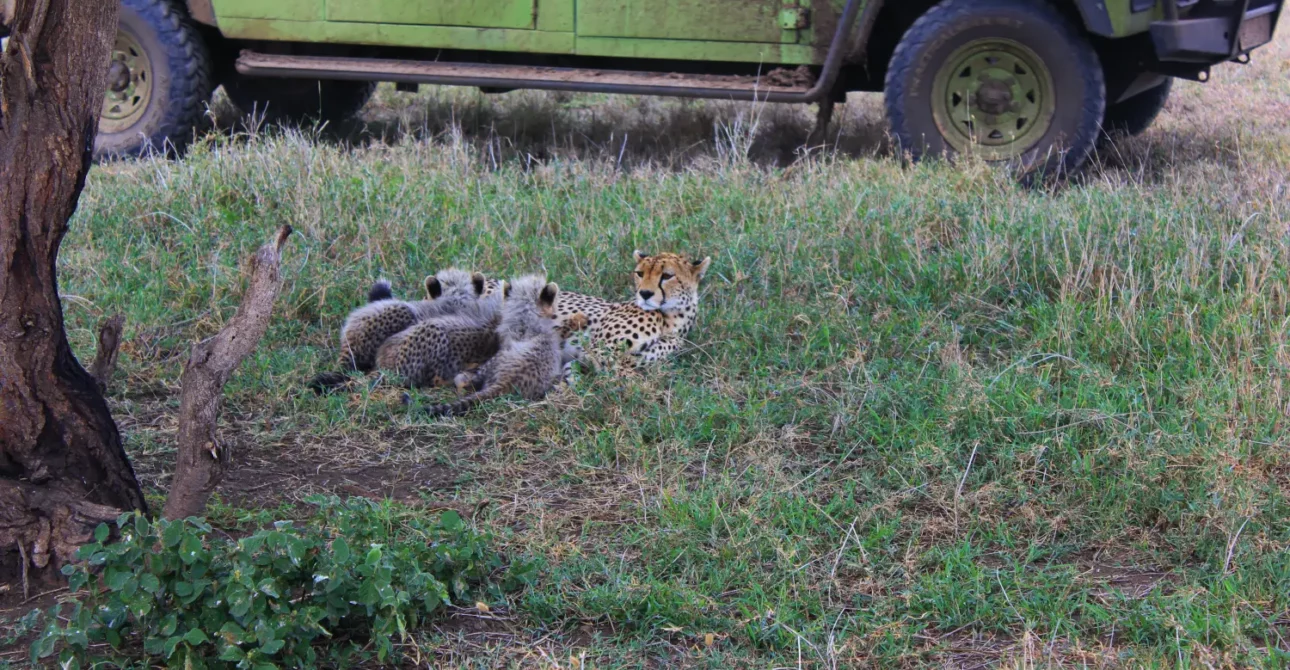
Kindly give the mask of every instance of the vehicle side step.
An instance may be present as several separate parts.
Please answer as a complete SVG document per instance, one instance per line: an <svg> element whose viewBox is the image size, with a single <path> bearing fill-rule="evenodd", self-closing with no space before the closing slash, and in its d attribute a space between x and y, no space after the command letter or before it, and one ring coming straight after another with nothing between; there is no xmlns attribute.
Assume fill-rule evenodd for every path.
<svg viewBox="0 0 1290 670"><path fill-rule="evenodd" d="M780 70L759 77L749 76L698 75L658 72L640 72L617 70L360 58L269 54L243 50L236 63L237 72L252 76L374 81L479 87L490 89L532 89L782 102L805 102L813 91L814 77L802 69L796 71Z"/></svg>

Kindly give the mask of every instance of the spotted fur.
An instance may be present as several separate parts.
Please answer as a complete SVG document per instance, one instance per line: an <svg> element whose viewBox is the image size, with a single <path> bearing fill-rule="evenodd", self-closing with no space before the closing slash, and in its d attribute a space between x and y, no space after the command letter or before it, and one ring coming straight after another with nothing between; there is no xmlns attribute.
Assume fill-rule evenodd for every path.
<svg viewBox="0 0 1290 670"><path fill-rule="evenodd" d="M653 363L665 359L681 348L697 316L700 283L710 264L709 256L697 262L684 255L669 253L648 255L638 250L634 253L636 264L634 275L636 291L632 302L614 303L592 296L570 292L560 292L556 305L556 324L565 340L585 328L584 338L590 345L609 348L622 348L638 364ZM585 318L586 326L579 327L578 314Z"/></svg>
<svg viewBox="0 0 1290 670"><path fill-rule="evenodd" d="M380 347L376 356L377 367L412 387L445 385L468 366L482 364L498 352L499 338L497 330L501 317L502 295L498 292L494 292L464 306L453 314L423 320L391 336Z"/></svg>
<svg viewBox="0 0 1290 670"><path fill-rule="evenodd" d="M369 372L375 366L377 350L386 339L422 320L454 313L466 305L476 301L484 293L486 280L482 274L447 268L429 277L425 281L427 300L408 302L389 297L371 302L349 314L341 330L341 346L340 361L343 368ZM383 292L377 290L382 282L378 282L368 294L372 297L389 294L388 289Z"/></svg>
<svg viewBox="0 0 1290 670"><path fill-rule="evenodd" d="M587 317L582 314L575 314L568 317L556 330L561 335L563 368L562 382L571 382L573 371L572 365L575 361L583 360L582 347L574 340L581 340L580 331L584 331L589 323ZM485 298L493 292L501 292L505 282L489 279L486 283Z"/></svg>
<svg viewBox="0 0 1290 670"><path fill-rule="evenodd" d="M378 348L388 337L409 327L420 320L449 314L478 299L486 287L487 279L480 273L473 274L450 268L427 277L424 284L427 300L409 302L396 299L387 280L381 279L374 283L368 292L368 303L350 313L341 329L341 350L339 366L342 370L368 372L374 368ZM346 385L351 377L345 372L323 372L314 377L307 386L319 394L334 388Z"/></svg>
<svg viewBox="0 0 1290 670"><path fill-rule="evenodd" d="M500 348L496 355L476 370L459 374L455 380L459 389L479 389L453 403L432 406L427 410L432 416L460 415L481 402L514 392L529 400L539 400L562 378L565 364L563 341L554 324L555 306L559 292L556 283L547 283L542 276L530 275L505 285L502 318L497 330L500 340Z"/></svg>

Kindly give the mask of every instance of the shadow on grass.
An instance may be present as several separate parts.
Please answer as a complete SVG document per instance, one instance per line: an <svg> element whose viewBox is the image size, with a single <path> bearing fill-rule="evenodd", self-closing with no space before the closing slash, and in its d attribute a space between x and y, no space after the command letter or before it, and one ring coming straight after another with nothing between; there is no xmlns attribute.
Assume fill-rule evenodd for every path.
<svg viewBox="0 0 1290 670"><path fill-rule="evenodd" d="M645 166L681 170L714 161L746 160L760 166L787 167L800 156L814 123L815 106L521 91L502 94L483 94L474 89L428 88L417 94L399 93L384 85L357 119L315 128L319 140L352 146L434 140L468 144L491 162L607 161L625 170ZM851 158L890 154L890 145L876 96L854 96L839 108L821 151ZM213 129L225 135L259 129L253 119L245 119L219 95L212 105Z"/></svg>
<svg viewBox="0 0 1290 670"><path fill-rule="evenodd" d="M425 87L416 94L396 92L392 85L382 85L357 119L314 126L311 133L320 141L351 147L408 142L435 141L467 146L490 164L542 164L554 161L596 161L627 170L643 167L682 170L729 162L745 162L764 167L788 167L802 156L815 119L816 106L530 91L490 94L467 88ZM1183 113L1138 137L1122 137L1100 144L1075 184L1101 180L1152 186L1178 176L1180 171L1244 170L1251 159L1276 154L1276 147L1263 147L1270 135L1230 122L1196 123ZM845 159L892 158L897 154L889 133L879 94L853 94L837 110L823 146L811 147L818 155ZM220 93L214 99L207 129L228 136L271 130L244 116Z"/></svg>

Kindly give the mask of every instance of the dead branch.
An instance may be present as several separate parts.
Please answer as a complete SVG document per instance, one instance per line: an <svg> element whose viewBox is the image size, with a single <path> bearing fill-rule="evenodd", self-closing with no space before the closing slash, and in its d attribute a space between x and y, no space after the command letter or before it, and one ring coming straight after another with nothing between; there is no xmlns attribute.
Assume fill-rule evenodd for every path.
<svg viewBox="0 0 1290 670"><path fill-rule="evenodd" d="M274 240L261 247L251 259L248 286L237 312L229 324L213 337L195 344L182 376L178 439L178 454L175 472L164 510L164 517L171 520L201 515L209 498L221 480L231 460L231 450L221 447L216 436L216 428L223 397L223 388L237 367L254 349L266 331L275 301L281 287L280 266L281 250L292 230L291 226L282 226Z"/></svg>
<svg viewBox="0 0 1290 670"><path fill-rule="evenodd" d="M119 314L115 314L110 317L103 319L99 324L97 349L95 358L90 368L90 372L97 382L101 391L106 395L117 361L125 317Z"/></svg>

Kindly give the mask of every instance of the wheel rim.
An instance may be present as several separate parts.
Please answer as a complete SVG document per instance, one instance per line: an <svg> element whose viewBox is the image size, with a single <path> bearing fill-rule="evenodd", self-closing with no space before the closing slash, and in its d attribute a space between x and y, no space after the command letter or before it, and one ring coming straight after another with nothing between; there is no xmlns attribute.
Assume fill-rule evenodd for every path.
<svg viewBox="0 0 1290 670"><path fill-rule="evenodd" d="M943 137L956 151L976 153L988 160L1004 160L1018 157L1037 143L1049 130L1052 124L1055 99L1052 77L1037 54L1020 43L1004 39L984 39L971 42L958 49L948 57L934 78L932 99L934 120Z"/></svg>
<svg viewBox="0 0 1290 670"><path fill-rule="evenodd" d="M146 52L134 36L121 29L117 34L110 61L108 80L99 126L100 132L115 133L127 130L141 118L150 101L153 77L151 64Z"/></svg>

